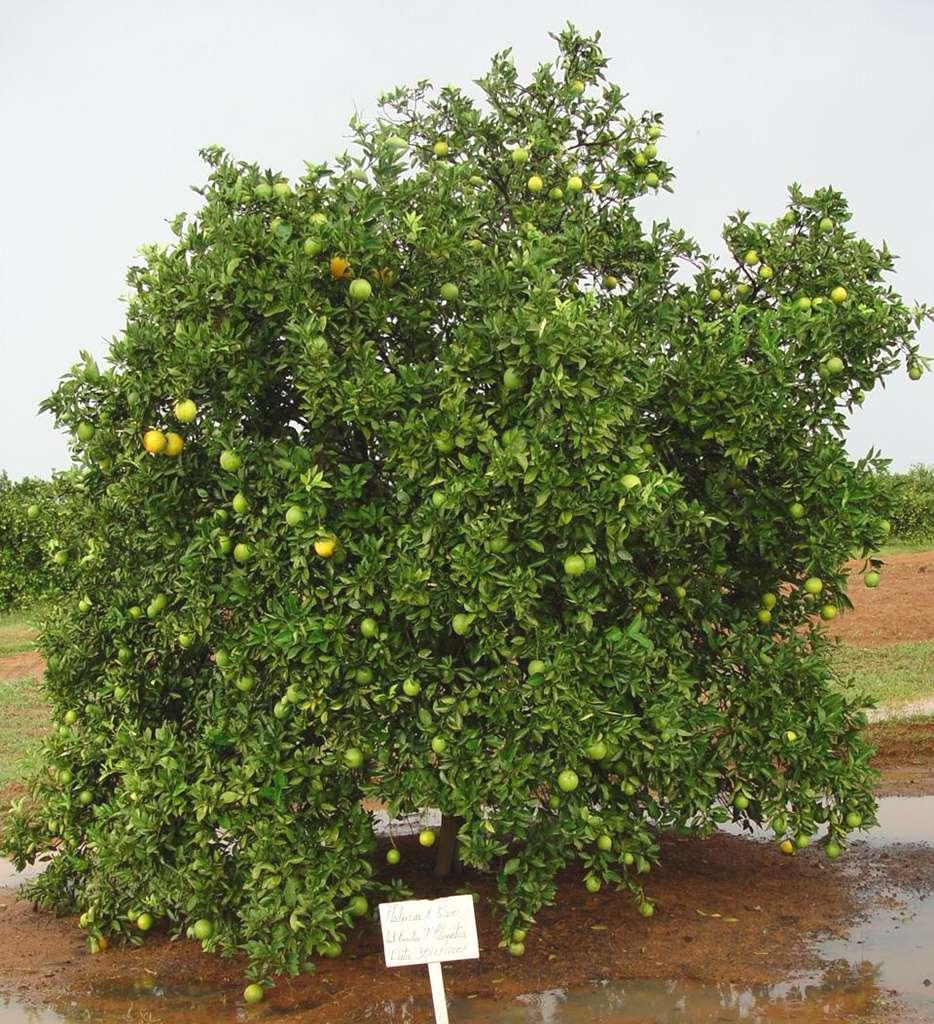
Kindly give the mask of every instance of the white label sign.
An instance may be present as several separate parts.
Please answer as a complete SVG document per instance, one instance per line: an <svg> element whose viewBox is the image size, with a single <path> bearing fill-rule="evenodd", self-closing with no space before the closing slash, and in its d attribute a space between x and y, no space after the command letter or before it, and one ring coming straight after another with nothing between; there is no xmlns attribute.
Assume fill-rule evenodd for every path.
<svg viewBox="0 0 934 1024"><path fill-rule="evenodd" d="M480 958L473 897L469 895L459 895L433 900L404 901L380 904L379 908L386 967L396 967Z"/></svg>

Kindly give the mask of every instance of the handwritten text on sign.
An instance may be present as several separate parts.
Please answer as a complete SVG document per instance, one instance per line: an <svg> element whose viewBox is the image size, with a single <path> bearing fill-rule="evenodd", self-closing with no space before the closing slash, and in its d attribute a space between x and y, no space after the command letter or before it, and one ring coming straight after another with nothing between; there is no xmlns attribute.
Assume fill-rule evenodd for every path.
<svg viewBox="0 0 934 1024"><path fill-rule="evenodd" d="M469 895L459 895L433 900L404 901L380 904L379 908L386 966L394 967L478 958L479 952L473 898Z"/></svg>

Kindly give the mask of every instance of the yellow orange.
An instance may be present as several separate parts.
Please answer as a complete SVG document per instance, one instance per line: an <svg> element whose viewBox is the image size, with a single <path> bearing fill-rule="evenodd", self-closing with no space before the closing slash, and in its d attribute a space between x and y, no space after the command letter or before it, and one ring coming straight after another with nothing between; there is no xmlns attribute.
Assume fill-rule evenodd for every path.
<svg viewBox="0 0 934 1024"><path fill-rule="evenodd" d="M150 429L144 435L143 440L143 444L146 450L153 454L159 454L165 451L168 442L166 436L162 431L155 429Z"/></svg>
<svg viewBox="0 0 934 1024"><path fill-rule="evenodd" d="M333 555L336 548L336 540L330 537L318 538L314 543L314 549L317 555L323 558L329 558Z"/></svg>
<svg viewBox="0 0 934 1024"><path fill-rule="evenodd" d="M184 445L184 440L182 436L175 432L169 432L165 435L166 441L164 450L164 454L170 457L177 457L183 449Z"/></svg>
<svg viewBox="0 0 934 1024"><path fill-rule="evenodd" d="M329 266L332 277L337 280L344 279L350 276L350 262L341 256L333 256L330 260Z"/></svg>

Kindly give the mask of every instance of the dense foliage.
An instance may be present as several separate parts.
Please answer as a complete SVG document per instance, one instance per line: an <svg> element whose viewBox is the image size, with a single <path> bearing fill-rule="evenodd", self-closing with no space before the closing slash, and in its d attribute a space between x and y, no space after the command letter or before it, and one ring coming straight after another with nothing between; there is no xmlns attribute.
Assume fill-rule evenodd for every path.
<svg viewBox="0 0 934 1024"><path fill-rule="evenodd" d="M29 478L13 483L4 472L0 472L0 611L19 605L29 604L45 598L67 586L71 574L66 558L57 553L60 546L59 538L69 531L81 482L71 473L57 474L52 481Z"/></svg>
<svg viewBox="0 0 934 1024"><path fill-rule="evenodd" d="M882 475L881 484L890 512L893 538L913 543L921 543L934 540L934 466L918 465L903 473L886 473Z"/></svg>
<svg viewBox="0 0 934 1024"><path fill-rule="evenodd" d="M43 641L58 723L32 796L9 819L3 847L20 862L56 845L60 853L32 891L42 903L79 908L93 945L110 932L138 937L156 920L202 937L208 950L245 951L259 980L333 954L368 898L403 893L378 864L367 799L384 801L393 813L434 806L457 821L460 859L497 874L504 939L516 955L561 866L579 861L588 887L628 886L642 914L654 909L642 886L657 854L657 826L706 831L728 818L765 823L794 850L827 821L831 857L847 830L873 821L872 776L859 705L832 691L821 622L847 606L845 562L854 548L868 556L887 536L874 453L854 464L843 447L847 411L886 373L922 365L912 338L925 310L909 310L887 282L892 255L853 235L842 195L791 188L788 205L767 223L732 215L723 234L732 257L722 266L664 220L645 225L639 213L663 214L674 173L663 157L661 116L628 114L596 42L566 30L556 60L522 83L507 52L479 83L486 101L423 84L386 95L375 123L353 122L356 149L294 182L208 149L211 171L197 216L175 219L176 240L131 269L127 325L103 371L87 359L46 403L73 434L89 496L80 526L93 545L68 603L48 622Z"/></svg>

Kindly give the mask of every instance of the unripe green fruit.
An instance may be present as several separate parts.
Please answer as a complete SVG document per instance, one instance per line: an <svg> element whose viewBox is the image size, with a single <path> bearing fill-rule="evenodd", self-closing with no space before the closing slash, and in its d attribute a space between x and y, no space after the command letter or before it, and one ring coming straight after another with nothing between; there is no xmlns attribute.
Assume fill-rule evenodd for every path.
<svg viewBox="0 0 934 1024"><path fill-rule="evenodd" d="M361 917L366 915L369 910L369 905L367 899L361 895L356 895L350 901L348 907L350 914L355 917Z"/></svg>
<svg viewBox="0 0 934 1024"><path fill-rule="evenodd" d="M563 564L564 571L568 576L577 577L582 575L586 570L586 564L584 558L577 554L573 554L566 557Z"/></svg>
<svg viewBox="0 0 934 1024"><path fill-rule="evenodd" d="M228 472L236 472L241 467L241 459L234 451L226 450L221 453L219 461L221 468Z"/></svg>
<svg viewBox="0 0 934 1024"><path fill-rule="evenodd" d="M378 626L377 621L369 617L363 619L360 625L360 631L365 638L371 639L376 637L378 632Z"/></svg>
<svg viewBox="0 0 934 1024"><path fill-rule="evenodd" d="M470 630L472 622L472 616L465 613L459 613L454 616L452 620L452 627L455 633L462 636L467 634Z"/></svg>
<svg viewBox="0 0 934 1024"><path fill-rule="evenodd" d="M559 773L557 780L558 787L563 792L568 793L577 789L579 784L579 776L572 770L566 769Z"/></svg>
<svg viewBox="0 0 934 1024"><path fill-rule="evenodd" d="M360 768L363 764L364 758L362 751L355 747L351 747L346 750L344 754L344 761L348 768L355 770Z"/></svg>
<svg viewBox="0 0 934 1024"><path fill-rule="evenodd" d="M446 301L455 301L459 296L459 289L456 284L448 282L442 285L440 291L441 297Z"/></svg>
<svg viewBox="0 0 934 1024"><path fill-rule="evenodd" d="M243 993L244 1000L247 1004L254 1005L263 1001L264 997L264 990L259 984L253 983L246 986Z"/></svg>
<svg viewBox="0 0 934 1024"><path fill-rule="evenodd" d="M866 573L864 577L864 585L868 588L873 589L878 587L881 581L881 577L879 573L873 570Z"/></svg>
<svg viewBox="0 0 934 1024"><path fill-rule="evenodd" d="M821 593L823 589L823 583L818 577L811 577L806 579L803 588L805 592L813 596Z"/></svg>
<svg viewBox="0 0 934 1024"><path fill-rule="evenodd" d="M288 526L293 527L298 526L304 520L305 516L304 509L299 506L291 506L286 513L286 522Z"/></svg>
<svg viewBox="0 0 934 1024"><path fill-rule="evenodd" d="M362 302L368 300L372 294L372 287L368 280L364 278L356 278L350 282L348 290L350 298L355 301Z"/></svg>
<svg viewBox="0 0 934 1024"><path fill-rule="evenodd" d="M524 164L528 159L529 154L527 150L521 147L518 147L512 151L511 156L512 162L518 165Z"/></svg>

